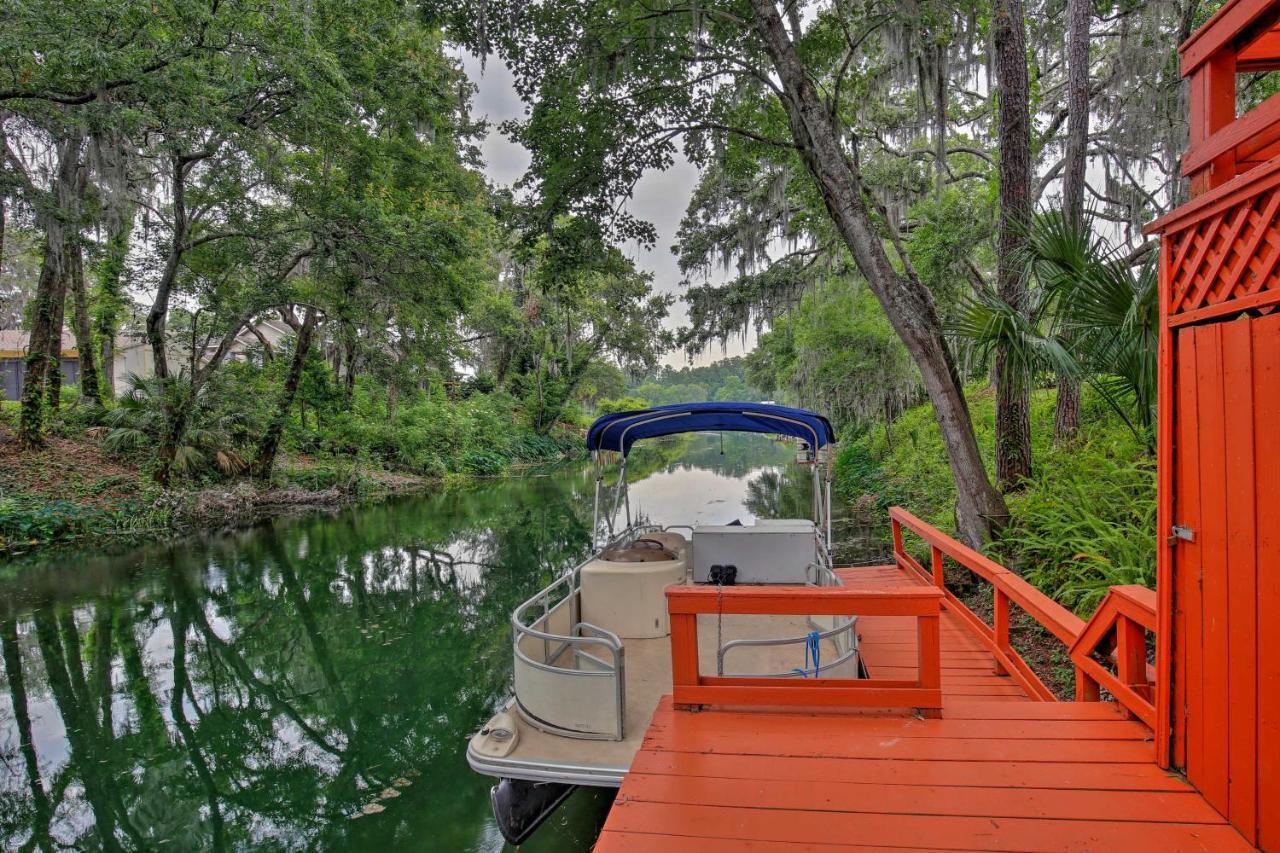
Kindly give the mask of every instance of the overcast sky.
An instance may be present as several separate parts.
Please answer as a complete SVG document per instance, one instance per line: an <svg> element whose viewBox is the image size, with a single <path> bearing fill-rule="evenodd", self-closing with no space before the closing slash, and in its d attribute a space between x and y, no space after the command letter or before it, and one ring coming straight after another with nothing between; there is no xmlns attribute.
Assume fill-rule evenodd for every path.
<svg viewBox="0 0 1280 853"><path fill-rule="evenodd" d="M667 171L647 173L638 184L627 208L633 214L654 224L659 239L651 250L633 244L623 247L638 267L652 274L655 290L681 296L681 275L671 247L680 221L698 178L698 170L677 154L676 163ZM478 88L473 105L474 115L490 120L490 131L482 146L487 176L496 184L511 185L522 176L530 161L528 151L501 134L496 128L504 120L524 116L525 108L514 89L511 73L497 57L490 57L482 69L478 58L465 54L462 60L466 71ZM684 303L677 301L666 324L673 329L687 322ZM700 365L724 357L719 346L695 360ZM679 367L686 363L684 352L672 352L662 360ZM744 351L741 342L730 341L727 355L739 355Z"/></svg>

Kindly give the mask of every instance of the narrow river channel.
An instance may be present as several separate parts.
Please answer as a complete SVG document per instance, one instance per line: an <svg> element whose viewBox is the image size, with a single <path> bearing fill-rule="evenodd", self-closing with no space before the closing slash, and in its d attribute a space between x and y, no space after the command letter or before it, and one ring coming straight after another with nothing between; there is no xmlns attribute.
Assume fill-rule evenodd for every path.
<svg viewBox="0 0 1280 853"><path fill-rule="evenodd" d="M588 550L592 480L588 464L574 463L425 496L279 520L255 527L123 551L86 550L0 568L0 845L5 849L293 849L495 851L504 848L487 804L490 780L471 773L464 758L465 740L506 697L511 665L509 615L513 607L585 555ZM657 523L721 523L740 518L810 515L806 477L795 477L789 449L758 436L700 436L633 456L632 506ZM521 850L589 851L612 798L608 792L579 790Z"/></svg>

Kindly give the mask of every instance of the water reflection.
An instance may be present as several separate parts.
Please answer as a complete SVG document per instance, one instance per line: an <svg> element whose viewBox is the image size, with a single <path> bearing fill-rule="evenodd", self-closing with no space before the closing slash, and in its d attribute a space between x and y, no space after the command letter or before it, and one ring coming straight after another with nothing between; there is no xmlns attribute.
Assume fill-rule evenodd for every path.
<svg viewBox="0 0 1280 853"><path fill-rule="evenodd" d="M510 666L508 615L513 607L586 553L589 540L592 478L584 465L442 494L275 522L255 528L118 554L77 554L27 566L0 583L0 645L4 664L0 708L0 841L6 849L206 849L283 848L495 850L503 846L488 813L488 780L469 772L463 756L464 739L507 695ZM724 482L714 496L733 515L807 515L806 477L790 482L778 467L760 467L761 454L780 452L756 438L727 438L723 457L716 438L694 439L676 462L659 452L646 458L636 491L647 492L650 516L680 511L674 496L707 495L705 475ZM611 799L606 792L582 792L525 849L588 850Z"/></svg>

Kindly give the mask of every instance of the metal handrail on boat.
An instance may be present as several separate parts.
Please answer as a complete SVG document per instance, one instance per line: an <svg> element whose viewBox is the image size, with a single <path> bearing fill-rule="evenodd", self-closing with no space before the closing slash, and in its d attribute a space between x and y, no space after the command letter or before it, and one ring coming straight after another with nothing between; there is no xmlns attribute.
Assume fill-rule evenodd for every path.
<svg viewBox="0 0 1280 853"><path fill-rule="evenodd" d="M812 675L816 676L830 671L857 657L858 647L855 629L857 617L853 616L829 629L822 630L810 615L807 622L817 631L819 641L831 639L839 651L841 644L840 635L844 635L848 646L847 650L839 653L835 659L816 668ZM717 675L724 676L724 660L730 650L741 647L762 647L806 644L810 639L810 634L783 638L745 638L728 641L720 646L717 652ZM814 564L809 567L814 576L811 584L818 587L843 587L842 583L833 570L825 566ZM782 672L768 673L728 673L732 677L796 678L809 674L791 670Z"/></svg>
<svg viewBox="0 0 1280 853"><path fill-rule="evenodd" d="M577 738L622 740L625 735L625 654L622 641L612 632L581 620L579 596L582 568L598 555L592 554L518 606L512 613L513 650L516 660L537 671L565 680L610 678L614 681L612 726L589 728L567 726L537 713L529 707L528 696L522 697L518 678L515 691L515 708L522 718L536 728L554 734ZM637 525L621 532L606 544L606 549L659 528L652 525ZM565 633L552 630L548 622L563 607L568 607ZM524 640L542 641L542 660L536 660L521 647ZM607 656L592 654L588 649L606 650ZM572 658L561 663L565 652L572 650ZM541 612L534 616L528 611L540 607Z"/></svg>

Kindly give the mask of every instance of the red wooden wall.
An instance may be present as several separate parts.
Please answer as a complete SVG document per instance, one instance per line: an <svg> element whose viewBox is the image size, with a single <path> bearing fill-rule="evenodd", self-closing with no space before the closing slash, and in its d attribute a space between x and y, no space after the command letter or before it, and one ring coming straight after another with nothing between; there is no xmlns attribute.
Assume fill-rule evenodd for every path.
<svg viewBox="0 0 1280 853"><path fill-rule="evenodd" d="M1280 433L1280 314L1187 327L1175 334L1175 388L1173 522L1193 530L1193 541L1178 540L1173 554L1173 764L1184 769L1190 781L1252 842L1263 836L1272 848L1280 847L1280 663Z"/></svg>
<svg viewBox="0 0 1280 853"><path fill-rule="evenodd" d="M1181 168L1191 183L1192 201L1148 227L1161 235L1161 303L1159 455L1159 525L1158 740L1162 762L1184 771L1189 779L1248 840L1264 849L1280 850L1280 94L1240 117L1236 113L1236 75L1280 68L1280 0L1231 0L1181 48L1182 70L1190 85L1190 144Z"/></svg>

